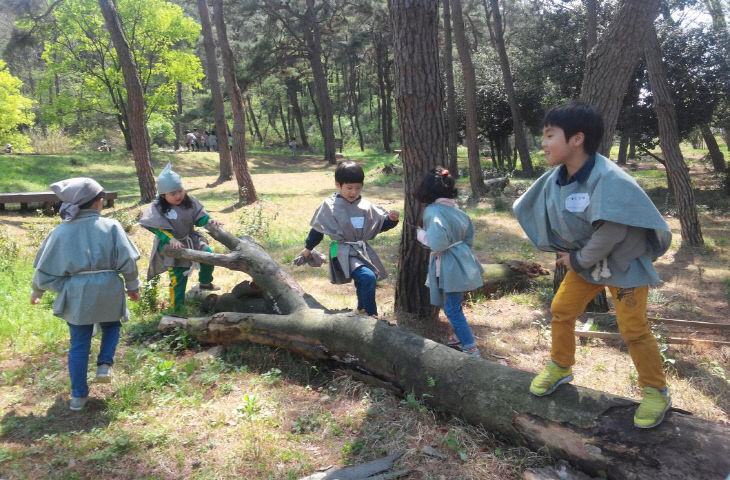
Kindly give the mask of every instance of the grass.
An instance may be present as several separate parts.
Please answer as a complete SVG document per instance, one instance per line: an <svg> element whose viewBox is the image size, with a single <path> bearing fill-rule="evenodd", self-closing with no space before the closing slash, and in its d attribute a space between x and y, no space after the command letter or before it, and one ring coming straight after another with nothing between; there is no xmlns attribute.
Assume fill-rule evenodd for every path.
<svg viewBox="0 0 730 480"><path fill-rule="evenodd" d="M549 454L503 444L486 431L440 415L428 408L428 399L412 396L401 399L332 370L325 364L307 361L289 352L254 344L230 345L214 356L185 332L157 333L158 309L166 304L166 278L145 288L145 303L132 306L133 319L124 326L112 384L91 386L92 400L83 415L69 413L66 365L67 327L51 313L52 296L47 295L39 306L28 304L34 249L58 219L17 212L12 207L0 216L0 447L0 477L9 479L76 478L246 478L297 479L323 466L362 462L405 449L403 464L421 478L518 478L525 468L552 463ZM292 155L253 150L248 157L261 203L239 208L233 181L207 188L218 172L215 153L155 154L156 172L171 158L185 185L229 231L252 235L305 289L330 308L354 308L354 287L329 285L325 269L293 268L288 265L302 247L312 212L333 189L332 169L313 155ZM730 223L727 211L720 208L700 214L712 250L681 249L679 240L657 266L666 283L650 291L650 312L669 317L726 321L730 286L725 267L730 259L730 246L725 239ZM549 355L549 304L552 293L550 277L544 277L526 291L473 297L464 309L483 354L525 370L538 371ZM120 191L116 209L103 211L121 221L143 254L139 271L146 270L152 235L136 226L138 190L131 158L122 152L103 154L1 157L0 191L46 189L50 182L74 175L94 175L106 188ZM675 360L669 381L676 405L707 419L727 421L730 402L727 386L730 351L689 346L666 349L667 358ZM475 254L483 263L520 259L552 265L553 256L533 249L510 213L509 204L533 180L513 177L504 197L465 206L476 226ZM622 345L598 341L577 348L576 384L635 398L639 396L636 374ZM368 170L364 195L388 208L402 210L402 185L398 177L379 174L380 166L393 161L392 154L345 152ZM397 266L400 232L396 229L376 238L373 244L392 273ZM666 188L666 176L644 164L634 175L650 188ZM381 313L392 315L394 286L392 277L376 290ZM226 291L247 277L241 273L216 269L216 281ZM442 461L422 454L426 444L446 454ZM469 192L468 179L458 180L463 193ZM678 239L678 220L668 219ZM93 341L92 360L98 350L98 340ZM443 316L438 328L449 331ZM695 178L701 186L709 177ZM541 166L539 153L532 159Z"/></svg>

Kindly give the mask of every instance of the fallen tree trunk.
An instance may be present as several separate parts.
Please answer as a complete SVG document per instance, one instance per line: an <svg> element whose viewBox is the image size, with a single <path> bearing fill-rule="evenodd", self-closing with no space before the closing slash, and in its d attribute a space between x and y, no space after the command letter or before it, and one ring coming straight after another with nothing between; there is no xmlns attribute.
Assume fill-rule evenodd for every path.
<svg viewBox="0 0 730 480"><path fill-rule="evenodd" d="M264 275L272 274L269 284L280 282L272 295L282 310L281 315L232 313L221 313L205 318L164 317L159 329L183 328L205 343L253 342L288 349L309 358L336 362L389 383L403 394L412 393L434 408L457 416L516 442L536 449L547 447L553 457L564 458L590 474L619 479L661 478L666 479L713 478L723 479L730 470L730 428L691 416L685 412L671 410L660 427L647 431L633 428L632 418L636 403L628 399L568 384L548 397L536 398L527 392L533 374L467 355L382 321L352 313L331 313L321 309L308 307L302 289L258 246L247 239L237 239L211 226L211 234L234 247L229 255L214 255L182 249L175 250L172 255L218 264L235 264L248 273L261 288Z"/></svg>

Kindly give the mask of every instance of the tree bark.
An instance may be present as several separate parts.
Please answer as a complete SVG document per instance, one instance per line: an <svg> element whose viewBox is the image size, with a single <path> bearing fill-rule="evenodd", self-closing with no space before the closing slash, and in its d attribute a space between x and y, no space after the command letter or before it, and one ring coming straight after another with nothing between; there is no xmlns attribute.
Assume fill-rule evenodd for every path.
<svg viewBox="0 0 730 480"><path fill-rule="evenodd" d="M257 245L246 237L239 239L212 225L208 231L232 251L228 255L165 247L163 254L234 268L248 273L280 314L238 313L220 313L208 318L163 317L159 327L163 331L182 328L201 341L207 343L253 342L287 349L310 359L331 362L370 376L402 395L409 393L435 409L454 415L473 425L478 425L514 443L536 449L547 448L554 457L566 459L590 474L615 479L660 478L664 479L723 478L730 468L730 427L693 417L675 409L669 411L662 425L648 432L634 428L630 422L636 405L632 400L573 385L565 385L549 397L537 398L526 393L533 374L464 354L408 331L359 314L327 312L312 298Z"/></svg>
<svg viewBox="0 0 730 480"><path fill-rule="evenodd" d="M430 306L429 292L425 285L429 252L418 243L415 228L408 225L421 225L424 205L416 200L415 192L424 175L442 162L445 157L445 143L442 105L443 101L438 60L438 3L427 0L391 0L391 16L394 40L395 98L400 130L405 195L404 216L404 226L401 237L395 297L396 311L418 315L430 322L435 322L437 310Z"/></svg>
<svg viewBox="0 0 730 480"><path fill-rule="evenodd" d="M634 73L644 45L647 40L647 33L658 13L659 0L621 0L616 14L608 29L589 53L586 59L586 66L580 96L581 100L592 105L602 114L604 122L604 135L598 151L608 157L613 143L613 137L619 113L628 84Z"/></svg>
<svg viewBox="0 0 730 480"><path fill-rule="evenodd" d="M304 148L309 148L308 138L307 137L303 122L302 113L301 109L299 105L297 93L299 89L300 84L298 80L293 78L289 78L286 83L287 89L287 94L299 131L300 145Z"/></svg>
<svg viewBox="0 0 730 480"><path fill-rule="evenodd" d="M702 136L709 151L709 155L713 165L714 173L721 173L726 171L726 166L724 156L708 124L702 124L700 128Z"/></svg>
<svg viewBox="0 0 730 480"><path fill-rule="evenodd" d="M263 143L263 140L255 114L252 107L252 102L249 94L247 97L247 105L249 114L259 143Z"/></svg>
<svg viewBox="0 0 730 480"><path fill-rule="evenodd" d="M314 0L307 0L307 10L304 16L304 32L303 36L307 47L307 55L312 72L320 116L324 146L324 159L330 164L336 164L332 105L328 90L326 74L322 62L322 53L319 26L314 9Z"/></svg>
<svg viewBox="0 0 730 480"><path fill-rule="evenodd" d="M128 118L132 148L140 190L141 200L145 204L155 199L156 187L151 165L149 140L145 126L145 109L143 92L138 70L130 50L128 42L122 26L118 11L113 0L98 0L108 30L118 56L124 77L127 94Z"/></svg>
<svg viewBox="0 0 730 480"><path fill-rule="evenodd" d="M598 0L584 0L585 10L586 13L585 28L586 57L597 43L598 12Z"/></svg>
<svg viewBox="0 0 730 480"><path fill-rule="evenodd" d="M669 183L673 191L677 205L681 228L682 244L689 246L700 246L704 244L701 228L697 212L691 180L679 146L680 137L678 131L676 112L669 88L663 63L661 49L653 24L649 28L647 43L644 50L651 89L654 97L654 108L657 115L659 126L659 140L666 164L666 171Z"/></svg>
<svg viewBox="0 0 730 480"><path fill-rule="evenodd" d="M174 124L175 136L174 147L175 152L181 149L182 139L183 134L181 121L183 104L182 101L182 83L177 81L176 86L176 114Z"/></svg>
<svg viewBox="0 0 730 480"><path fill-rule="evenodd" d="M257 194L248 167L246 156L245 115L244 101L235 74L235 64L231 47L228 38L224 16L222 0L214 0L214 16L216 23L216 29L223 60L223 70L234 120L232 134L233 138L232 161L238 187L238 197L240 202L250 204L257 201Z"/></svg>
<svg viewBox="0 0 730 480"><path fill-rule="evenodd" d="M286 118L283 111L283 107L280 96L277 95L277 104L279 116L281 121L284 133L285 143L288 144L288 142L291 138L291 136Z"/></svg>
<svg viewBox="0 0 730 480"><path fill-rule="evenodd" d="M218 140L219 166L219 177L213 184L218 184L230 180L232 176L232 163L231 152L228 140L228 128L225 116L225 107L219 79L215 45L207 0L197 0L203 37L207 68L206 72L213 102L216 133Z"/></svg>
<svg viewBox="0 0 730 480"><path fill-rule="evenodd" d="M453 73L453 59L452 50L453 48L451 30L451 17L449 0L443 0L444 49L444 66L446 73L447 116L446 125L446 129L448 160L448 168L453 176L458 178L458 162L457 129L456 104L455 89Z"/></svg>
<svg viewBox="0 0 730 480"><path fill-rule="evenodd" d="M466 137L468 154L469 178L473 198L477 199L486 195L486 190L480 158L477 130L476 97L476 78L470 51L465 32L461 0L452 0L451 5L453 12L452 20L454 35L462 69L464 88L466 127Z"/></svg>
<svg viewBox="0 0 730 480"><path fill-rule="evenodd" d="M510 107L513 123L513 130L515 138L515 145L520 157L521 167L524 174L530 176L534 174L534 170L532 164L526 139L522 117L517 100L513 79L504 41L503 21L499 8L499 4L498 0L490 0L491 10L487 8L486 0L482 0L486 12L490 35L499 56L503 80Z"/></svg>
<svg viewBox="0 0 730 480"><path fill-rule="evenodd" d="M622 133L620 139L619 149L618 153L617 164L620 165L626 165L627 161L627 157L629 141L630 137L628 133Z"/></svg>
<svg viewBox="0 0 730 480"><path fill-rule="evenodd" d="M387 43L381 35L377 34L377 36L374 40L374 44L377 74L378 90L380 99L379 108L379 113L381 128L381 135L383 143L384 152L391 152L391 141L389 124L391 120L389 113L386 107L388 103L387 99L388 91L386 86L387 64L388 52Z"/></svg>

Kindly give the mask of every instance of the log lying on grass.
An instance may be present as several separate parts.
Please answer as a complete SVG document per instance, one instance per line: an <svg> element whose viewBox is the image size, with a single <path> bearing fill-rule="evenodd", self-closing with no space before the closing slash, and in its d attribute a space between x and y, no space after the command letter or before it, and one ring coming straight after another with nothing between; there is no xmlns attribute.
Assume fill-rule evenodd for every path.
<svg viewBox="0 0 730 480"><path fill-rule="evenodd" d="M215 227L210 227L211 234L233 252L223 255L180 249L163 251L177 257L199 260L244 271L266 292L281 314L220 313L203 318L164 317L159 329L183 328L205 343L254 342L288 349L309 358L334 362L389 383L402 393L412 393L434 408L455 415L472 424L480 425L501 436L536 449L547 447L553 457L564 458L588 473L619 479L661 479L724 478L730 471L730 428L675 410L669 412L663 424L649 431L634 429L632 419L636 403L628 399L568 384L548 397L536 398L527 392L533 374L467 355L384 322L352 313L331 313L323 309L255 243L246 238L238 239Z"/></svg>

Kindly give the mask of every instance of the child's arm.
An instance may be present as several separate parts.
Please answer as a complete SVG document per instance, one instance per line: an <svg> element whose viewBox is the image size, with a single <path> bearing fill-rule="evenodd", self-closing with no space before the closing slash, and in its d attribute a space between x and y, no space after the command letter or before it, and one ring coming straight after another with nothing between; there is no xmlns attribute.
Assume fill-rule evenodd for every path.
<svg viewBox="0 0 730 480"><path fill-rule="evenodd" d="M157 237L159 241L158 246L158 251L161 251L164 246L169 243L172 248L180 248L184 245L179 240L175 239L173 234L169 231L164 229L160 229L151 227L145 227Z"/></svg>
<svg viewBox="0 0 730 480"><path fill-rule="evenodd" d="M203 227L207 224L209 223L212 225L222 225L222 223L213 219L207 214L206 214L195 222L195 225L199 227Z"/></svg>
<svg viewBox="0 0 730 480"><path fill-rule="evenodd" d="M452 243L448 237L446 230L443 225L440 218L434 216L428 224L425 230L426 244L432 251L439 252L446 250Z"/></svg>
<svg viewBox="0 0 730 480"><path fill-rule="evenodd" d="M37 304L44 294L44 292L49 290L51 291L60 292L67 277L61 277L48 274L38 269L34 273L32 281L31 304Z"/></svg>
<svg viewBox="0 0 730 480"><path fill-rule="evenodd" d="M607 257L613 250L617 244L624 240L628 231L628 226L612 222L603 221L594 223L595 229L589 240L585 246L579 250L570 252L563 252L562 256L567 262L565 266L575 271L581 271L588 270L601 260Z"/></svg>
<svg viewBox="0 0 730 480"><path fill-rule="evenodd" d="M307 258L311 253L311 251L324 239L324 234L312 228L309 233L305 241L305 248L299 253Z"/></svg>
<svg viewBox="0 0 730 480"><path fill-rule="evenodd" d="M393 228L398 225L399 221L399 212L395 211L391 211L386 215L380 230L381 233L389 230Z"/></svg>

